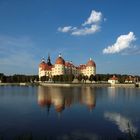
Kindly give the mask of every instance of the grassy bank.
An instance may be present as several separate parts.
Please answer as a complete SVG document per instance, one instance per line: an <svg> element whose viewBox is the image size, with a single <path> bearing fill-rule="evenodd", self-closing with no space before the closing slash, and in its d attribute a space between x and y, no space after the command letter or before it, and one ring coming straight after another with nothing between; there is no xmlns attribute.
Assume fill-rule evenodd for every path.
<svg viewBox="0 0 140 140"><path fill-rule="evenodd" d="M40 84L37 83L0 83L0 86L36 86Z"/></svg>

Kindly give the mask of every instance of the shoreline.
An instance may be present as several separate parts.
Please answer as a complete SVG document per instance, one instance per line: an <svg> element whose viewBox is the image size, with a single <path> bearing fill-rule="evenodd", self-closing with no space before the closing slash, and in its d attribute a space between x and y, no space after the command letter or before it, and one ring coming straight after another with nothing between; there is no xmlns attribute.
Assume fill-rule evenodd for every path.
<svg viewBox="0 0 140 140"><path fill-rule="evenodd" d="M38 86L40 84L36 83L0 83L0 86Z"/></svg>
<svg viewBox="0 0 140 140"><path fill-rule="evenodd" d="M55 87L118 87L133 88L140 87L140 85L138 86L135 85L137 84L116 84L112 85L109 83L47 83L42 82L38 83L0 83L0 86L40 86Z"/></svg>
<svg viewBox="0 0 140 140"><path fill-rule="evenodd" d="M50 86L57 87L94 87L98 86L99 87L110 87L111 85L107 83L108 84L91 83L42 83L38 84L41 86L45 86L52 87Z"/></svg>

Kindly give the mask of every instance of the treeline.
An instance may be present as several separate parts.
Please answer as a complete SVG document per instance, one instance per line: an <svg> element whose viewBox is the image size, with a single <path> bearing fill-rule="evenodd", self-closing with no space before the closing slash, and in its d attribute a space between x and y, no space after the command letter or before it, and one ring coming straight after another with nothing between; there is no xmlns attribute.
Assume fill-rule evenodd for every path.
<svg viewBox="0 0 140 140"><path fill-rule="evenodd" d="M116 78L117 76L119 83L124 83L126 79L128 79L130 75L123 74L125 75L117 74L96 74L95 79L95 81L109 81L107 80L115 75ZM135 78L136 81L140 81L140 76L136 75L134 76L130 76L134 78Z"/></svg>
<svg viewBox="0 0 140 140"><path fill-rule="evenodd" d="M81 75L81 74L77 76L72 75L74 74L71 74L67 75L57 75L53 76L50 78L47 76L45 76L41 77L40 81L45 81L43 82L51 80L52 81L55 83L56 82L71 82L75 79L77 79L80 83L81 81L86 82L88 80L92 81L91 82L95 80L95 76L93 75L89 76L91 77Z"/></svg>
<svg viewBox="0 0 140 140"><path fill-rule="evenodd" d="M2 73L0 73L0 81L4 83L12 83L27 82L34 82L39 80L38 75L22 75L16 74L11 76L7 76Z"/></svg>
<svg viewBox="0 0 140 140"><path fill-rule="evenodd" d="M72 74L68 74L70 75L57 75L53 76L50 78L49 76L45 76L41 77L40 81L49 81L50 80L56 82L72 82L74 80L75 76Z"/></svg>
<svg viewBox="0 0 140 140"><path fill-rule="evenodd" d="M125 81L129 76L129 75L113 74L101 74L91 75L90 77L81 75L81 74L75 77L73 74L67 75L58 75L50 77L46 76L44 76L39 79L38 75L22 75L16 74L11 76L7 76L2 73L0 73L0 82L8 83L12 83L27 82L35 82L40 80L41 81L45 81L62 82L71 82L75 79L76 79L80 82L84 82L83 83L87 81L88 80L92 82L93 81L99 82L102 81L108 81L108 79L112 77L114 75L119 79L117 80L121 83L124 83ZM140 81L140 76L136 75L137 76L132 76L136 81Z"/></svg>
<svg viewBox="0 0 140 140"><path fill-rule="evenodd" d="M95 75L90 75L90 77L82 75L81 74L75 77L72 73L71 75L57 75L50 78L47 76L40 77L42 78L39 80L43 81L47 81L52 80L54 82L71 82L75 79L76 79L80 82L86 83L86 82L88 79L91 83L92 81L99 82L104 81L104 82L106 81L107 82L109 78L113 77L114 75L119 79L117 80L121 83L124 83L127 78L128 80L129 76L129 75L112 74L97 74L94 76ZM140 81L140 76L132 76L135 77L136 81Z"/></svg>

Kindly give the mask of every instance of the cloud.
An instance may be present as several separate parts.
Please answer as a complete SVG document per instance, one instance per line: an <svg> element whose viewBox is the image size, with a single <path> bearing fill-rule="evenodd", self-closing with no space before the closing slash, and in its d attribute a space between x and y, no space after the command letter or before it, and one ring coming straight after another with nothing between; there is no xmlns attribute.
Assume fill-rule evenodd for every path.
<svg viewBox="0 0 140 140"><path fill-rule="evenodd" d="M64 26L66 27L61 28L63 27L59 27L58 30L59 31L65 33L71 31L76 30L76 27L68 26Z"/></svg>
<svg viewBox="0 0 140 140"><path fill-rule="evenodd" d="M137 129L133 124L129 118L125 117L118 113L109 112L105 112L104 117L112 122L114 122L118 127L120 131L124 133L128 133L130 131L136 133L137 131Z"/></svg>
<svg viewBox="0 0 140 140"><path fill-rule="evenodd" d="M126 35L120 35L117 39L115 43L113 45L109 46L103 50L103 53L106 54L110 54L119 53L129 48L133 48L134 46L132 44L136 39L136 38L133 32L130 32Z"/></svg>
<svg viewBox="0 0 140 140"><path fill-rule="evenodd" d="M91 25L91 27L86 27L82 29L78 29L73 31L72 34L73 35L79 36L82 35L86 35L93 34L100 30L100 26L96 25Z"/></svg>
<svg viewBox="0 0 140 140"><path fill-rule="evenodd" d="M18 37L4 36L1 35L0 38L0 48L7 46L9 46L14 47L12 46L20 48L23 47L28 46L29 47L33 45L33 43L29 37Z"/></svg>
<svg viewBox="0 0 140 140"><path fill-rule="evenodd" d="M128 48L128 49L123 51L122 54L123 55L139 55L140 53L140 48L136 46L132 46L134 47Z"/></svg>
<svg viewBox="0 0 140 140"><path fill-rule="evenodd" d="M102 17L102 13L100 12L98 12L94 10L92 10L91 14L87 20L82 24L81 25L80 27L67 26L61 27L58 28L58 31L64 33L70 33L72 35L77 36L81 36L93 34L99 31L101 27L100 26L100 22L101 22L103 18Z"/></svg>
<svg viewBox="0 0 140 140"><path fill-rule="evenodd" d="M86 20L88 21L85 21L82 25L84 26L90 24L97 23L101 21L102 19L102 13L101 12L97 12L94 10L92 10L90 17Z"/></svg>

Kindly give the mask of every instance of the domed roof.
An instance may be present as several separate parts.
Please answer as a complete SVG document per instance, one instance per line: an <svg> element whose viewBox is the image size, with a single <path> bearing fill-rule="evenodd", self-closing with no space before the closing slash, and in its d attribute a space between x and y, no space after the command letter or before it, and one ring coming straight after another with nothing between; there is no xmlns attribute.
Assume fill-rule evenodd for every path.
<svg viewBox="0 0 140 140"><path fill-rule="evenodd" d="M46 64L44 59L42 59L42 61L39 65L39 66L42 70L46 70L47 68L47 62Z"/></svg>
<svg viewBox="0 0 140 140"><path fill-rule="evenodd" d="M62 55L59 55L59 56L56 60L55 64L59 64L64 65L65 63L64 59L60 56Z"/></svg>
<svg viewBox="0 0 140 140"><path fill-rule="evenodd" d="M91 66L96 67L96 65L94 61L90 58L91 59L87 62L86 66Z"/></svg>

